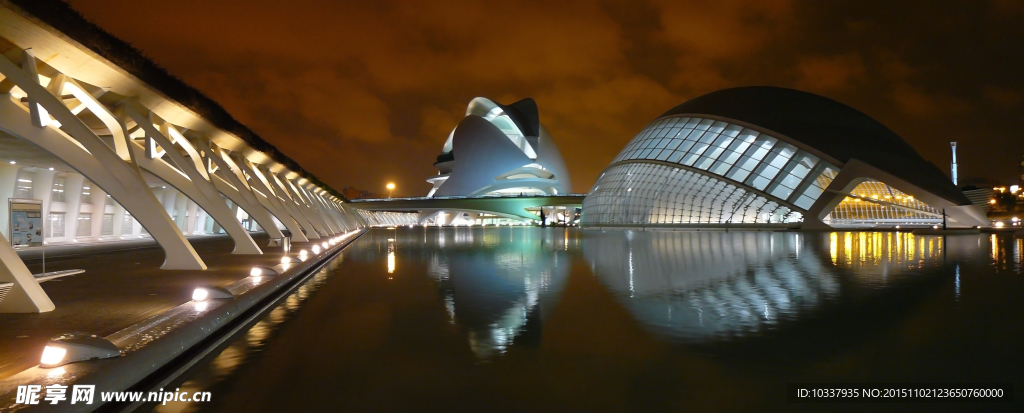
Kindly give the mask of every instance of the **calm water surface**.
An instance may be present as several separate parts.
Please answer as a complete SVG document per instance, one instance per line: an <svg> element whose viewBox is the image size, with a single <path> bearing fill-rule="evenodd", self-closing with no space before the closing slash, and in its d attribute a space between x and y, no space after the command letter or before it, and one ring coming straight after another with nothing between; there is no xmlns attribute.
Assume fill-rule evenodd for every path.
<svg viewBox="0 0 1024 413"><path fill-rule="evenodd" d="M476 228L378 228L365 235L268 315L185 378L181 390L213 392L213 403L160 405L155 411L729 411L983 411L1020 409L1020 405L787 405L787 382L1013 382L1019 393L1024 379L1024 240L994 235L935 237L896 233L848 232L600 232L558 228Z"/></svg>

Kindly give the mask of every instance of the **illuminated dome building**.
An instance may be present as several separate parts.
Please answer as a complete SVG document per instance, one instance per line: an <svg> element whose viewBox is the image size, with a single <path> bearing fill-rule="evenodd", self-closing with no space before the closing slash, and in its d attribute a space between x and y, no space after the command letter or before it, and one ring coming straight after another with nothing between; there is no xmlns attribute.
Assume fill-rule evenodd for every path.
<svg viewBox="0 0 1024 413"><path fill-rule="evenodd" d="M468 106L465 117L450 134L435 165L440 173L426 181L434 185L427 197L456 196L518 195L552 195L569 193L571 189L570 179L561 155L551 136L540 122L536 104L530 97L508 105L502 105L485 98L478 97L472 100Z"/></svg>
<svg viewBox="0 0 1024 413"><path fill-rule="evenodd" d="M582 225L586 227L783 227L811 229L942 224L944 212L950 227L970 227L988 224L984 214L965 197L936 166L928 162L895 133L863 113L831 99L791 89L771 87L739 87L710 93L683 103L655 119L628 144L599 177L584 202Z"/></svg>

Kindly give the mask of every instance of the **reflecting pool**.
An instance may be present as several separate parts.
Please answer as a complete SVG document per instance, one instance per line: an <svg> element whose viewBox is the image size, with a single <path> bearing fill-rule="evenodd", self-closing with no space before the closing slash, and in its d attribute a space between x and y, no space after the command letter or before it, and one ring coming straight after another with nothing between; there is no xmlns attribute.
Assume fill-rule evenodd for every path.
<svg viewBox="0 0 1024 413"><path fill-rule="evenodd" d="M674 232L581 231L563 228L495 227L424 228L372 229L266 316L180 380L181 390L213 392L212 403L157 406L155 411L779 411L942 411L966 407L946 405L787 405L785 384L800 382L878 383L938 383L1001 382L1024 383L1024 240L1004 235L918 236L903 232ZM1018 406L982 406L984 411Z"/></svg>

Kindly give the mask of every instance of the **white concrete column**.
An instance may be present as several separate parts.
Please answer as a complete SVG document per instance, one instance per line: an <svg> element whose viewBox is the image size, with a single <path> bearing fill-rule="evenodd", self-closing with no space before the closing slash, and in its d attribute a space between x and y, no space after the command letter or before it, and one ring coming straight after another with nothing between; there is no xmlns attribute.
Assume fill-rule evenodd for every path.
<svg viewBox="0 0 1024 413"><path fill-rule="evenodd" d="M178 227L184 231L187 227L186 228L187 214L186 216L188 202L190 202L188 198L183 193L177 192L174 202L174 209L176 218L175 223Z"/></svg>
<svg viewBox="0 0 1024 413"><path fill-rule="evenodd" d="M81 204L81 195L84 179L82 175L74 173L67 173L65 176L65 189L64 187L66 213L65 214L65 238L70 241L76 237L78 224L78 218L80 214Z"/></svg>
<svg viewBox="0 0 1024 413"><path fill-rule="evenodd" d="M53 182L56 171L43 171L41 170L34 173L33 184L33 198L38 199L42 201L42 218L44 225L44 240L49 237L50 221L49 216Z"/></svg>
<svg viewBox="0 0 1024 413"><path fill-rule="evenodd" d="M175 217L174 213L174 209L175 203L177 196L177 191L171 188L167 188L163 190L160 199L161 203L168 217L171 217L173 222Z"/></svg>
<svg viewBox="0 0 1024 413"><path fill-rule="evenodd" d="M126 212L124 208L120 205L118 203L114 202L112 206L114 212L113 217L113 236L120 238L122 237L124 218Z"/></svg>
<svg viewBox="0 0 1024 413"><path fill-rule="evenodd" d="M188 234L192 234L196 233L197 214L199 209L197 204L189 199L187 209L186 231Z"/></svg>
<svg viewBox="0 0 1024 413"><path fill-rule="evenodd" d="M296 202L291 199L287 192L279 183L275 176L267 168L259 168L258 172L267 179L270 188L284 208L306 231L305 235L309 240L319 239L322 229L312 223L306 214Z"/></svg>
<svg viewBox="0 0 1024 413"><path fill-rule="evenodd" d="M314 231L310 234L305 234L301 231L302 227L296 218L291 215L283 204L255 173L253 169L248 165L246 160L239 157L234 160L234 163L252 178L251 181L255 188L252 188L261 192L266 196L260 196L254 192L253 194L271 213L275 218L291 232L291 242L307 242L313 239L317 239L320 237Z"/></svg>
<svg viewBox="0 0 1024 413"><path fill-rule="evenodd" d="M4 163L0 165L0 234L5 236L9 235L8 229L10 213L8 200L13 197L17 186L17 175L22 166Z"/></svg>
<svg viewBox="0 0 1024 413"><path fill-rule="evenodd" d="M0 313L39 313L53 311L56 307L39 285L11 245L9 240L5 236L0 236L0 262L4 263L0 267L0 283L13 282L13 286L4 299L0 303Z"/></svg>
<svg viewBox="0 0 1024 413"><path fill-rule="evenodd" d="M102 234L102 224L106 209L106 193L95 184L90 183L90 196L92 208L92 227L90 233L92 237L99 238Z"/></svg>

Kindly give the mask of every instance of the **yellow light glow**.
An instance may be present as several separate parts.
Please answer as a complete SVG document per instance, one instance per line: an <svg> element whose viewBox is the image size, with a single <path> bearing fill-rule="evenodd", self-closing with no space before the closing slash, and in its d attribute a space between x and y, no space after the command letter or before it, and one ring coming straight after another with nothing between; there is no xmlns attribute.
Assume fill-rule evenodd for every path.
<svg viewBox="0 0 1024 413"><path fill-rule="evenodd" d="M286 256L284 256L283 258L282 256L281 263L284 264L290 264L292 261L290 257Z"/></svg>
<svg viewBox="0 0 1024 413"><path fill-rule="evenodd" d="M330 245L326 242L324 242L321 244L324 249L327 249L329 246Z"/></svg>
<svg viewBox="0 0 1024 413"><path fill-rule="evenodd" d="M206 289L202 288L198 288L196 289L195 289L192 295L192 300L195 301L203 301L207 299L209 295L209 293Z"/></svg>
<svg viewBox="0 0 1024 413"><path fill-rule="evenodd" d="M67 352L67 350L61 347L45 346L40 360L40 364L45 365L55 365L60 363L64 358Z"/></svg>
<svg viewBox="0 0 1024 413"><path fill-rule="evenodd" d="M1000 228L1004 227L1005 224L1002 222L996 222L994 225L995 227Z"/></svg>
<svg viewBox="0 0 1024 413"><path fill-rule="evenodd" d="M259 284L262 279L262 277L260 276L255 276L251 278L253 279L252 280L253 284Z"/></svg>
<svg viewBox="0 0 1024 413"><path fill-rule="evenodd" d="M988 202L991 204L996 204L997 201L994 199L992 199Z"/></svg>
<svg viewBox="0 0 1024 413"><path fill-rule="evenodd" d="M394 251L392 251L388 253L388 273L390 274L394 273L396 265L396 260Z"/></svg>
<svg viewBox="0 0 1024 413"><path fill-rule="evenodd" d="M259 267L254 267L250 272L250 276L255 277L260 277L262 274L262 269L258 268Z"/></svg>
<svg viewBox="0 0 1024 413"><path fill-rule="evenodd" d="M395 188L395 184L393 183L388 183L386 186L387 189L392 190Z"/></svg>
<svg viewBox="0 0 1024 413"><path fill-rule="evenodd" d="M195 308L197 312L202 312L207 310L209 302L205 301L200 301L202 302L198 302L195 304Z"/></svg>
<svg viewBox="0 0 1024 413"><path fill-rule="evenodd" d="M314 245L312 248L313 255L314 254L319 254L321 250L319 245Z"/></svg>

